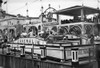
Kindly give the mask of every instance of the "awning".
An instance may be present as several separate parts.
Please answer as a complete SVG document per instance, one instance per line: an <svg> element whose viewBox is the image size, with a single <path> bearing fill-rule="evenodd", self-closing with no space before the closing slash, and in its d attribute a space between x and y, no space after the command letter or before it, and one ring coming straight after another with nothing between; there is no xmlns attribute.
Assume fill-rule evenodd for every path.
<svg viewBox="0 0 100 68"><path fill-rule="evenodd" d="M84 14L89 15L87 14L92 14L100 12L100 10L98 10L98 9L85 6L74 6L72 7L66 8L61 10L55 11L54 14L69 15L70 16L80 16L81 14L81 9L83 9L84 13Z"/></svg>

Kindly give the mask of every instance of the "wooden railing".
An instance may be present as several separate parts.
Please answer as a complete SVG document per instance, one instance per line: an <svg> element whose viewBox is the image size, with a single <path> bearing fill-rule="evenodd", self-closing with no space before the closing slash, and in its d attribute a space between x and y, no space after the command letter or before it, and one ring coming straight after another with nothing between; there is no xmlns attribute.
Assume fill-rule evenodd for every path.
<svg viewBox="0 0 100 68"><path fill-rule="evenodd" d="M5 68L71 68L71 65L67 65L66 63L62 63L54 62L43 61L31 59L21 58L23 57L17 57L5 55L0 54L0 66L3 66Z"/></svg>
<svg viewBox="0 0 100 68"><path fill-rule="evenodd" d="M12 51L14 54L14 51L16 55L16 51L17 52L21 53L21 50L20 52L21 49L20 46L25 46L24 50L25 48L25 50L28 49L29 51L28 52L26 51L25 54L30 54L32 59L33 58L35 57L32 55L36 53L35 51L34 53L34 50L38 50L41 52L37 53L37 54L37 57L35 56L37 58L40 57L41 59L41 55L43 58L43 56L47 58L47 56L51 57L47 59L53 58L51 59L55 61L56 58L58 62L58 58L59 60L60 61L65 60L63 61L70 60L71 60L72 56L71 55L71 49L76 48L78 48L79 55L78 53L79 57L80 55L79 60L81 56L81 58L82 58L86 57L85 58L87 57L88 60L88 57L90 61L92 59L89 57L93 57L93 53L94 55L93 50L94 50L92 45L91 44L87 45L71 45L73 44L67 43L59 43L59 47L57 44L57 46L51 45L47 45L33 44L29 44L15 43L10 43L7 45L11 45L10 49L11 48L12 48L10 52ZM51 53L51 52L57 54L58 55L54 55L53 53L53 57L51 54L49 56L48 54ZM14 47L14 45L18 45L20 47L16 48L18 47ZM29 47L27 49L27 46L32 46L31 48ZM15 48L16 49L20 49L20 50L13 50ZM59 51L61 53L59 56ZM67 44L70 44L70 45L67 46ZM57 52L54 52L55 51Z"/></svg>
<svg viewBox="0 0 100 68"><path fill-rule="evenodd" d="M67 64L67 61L63 62L56 62L51 60L47 61L49 60L45 60L30 58L22 57L10 54L11 55L5 55L7 54L3 53L1 54L0 55L0 66L4 67L5 68L72 68L72 64ZM55 50L60 51L58 50L63 51L65 52L63 52L64 58L65 61L66 59L66 51L69 51L65 49L69 48L72 49L72 48L76 48L85 47L93 47L91 51L91 49L92 48L89 48L89 56L87 59L86 57L81 59L79 57L79 62L83 60L90 60L88 61L90 62L85 65L83 64L78 66L80 67L77 68L89 68L89 66L93 66L94 65L89 63L94 63L90 61L92 61L92 59L96 59L96 58L93 54L91 57L91 52L94 54L96 53L95 50L99 50L100 52L100 45L99 47L100 44L96 44L90 45L92 44L86 45L80 45L82 44L78 45L73 45L72 43L71 46L65 46L67 45L65 44L69 44L71 43L68 43L64 44L66 43L59 43L60 46L56 45L58 46L51 45L41 45L37 44L39 45L33 44L35 45L31 44L27 44L15 43L8 43L8 45L11 44L13 48L13 45L19 44L17 45L22 45L27 46L25 45L34 46L42 47L43 46L44 47L45 46L45 48L52 47L59 48L61 49L55 49ZM35 52L33 51L34 52L31 51L30 53L24 53L26 54L30 54L31 55ZM19 52L20 54L20 51L15 51L17 50L13 51L15 50L10 50L13 52ZM50 51L54 50L54 49L49 49L47 50L52 50ZM6 48L4 47L3 49L7 49L7 46ZM25 48L27 49L26 46ZM34 47L33 50L35 49ZM83 49L78 49L81 50ZM41 49L40 47L39 49Z"/></svg>
<svg viewBox="0 0 100 68"><path fill-rule="evenodd" d="M65 62L61 62L49 61L51 60L47 61L47 60L36 59L23 57L12 55L10 55L0 54L0 66L3 66L5 68L57 68L55 67L60 68L71 68L72 66L72 64L67 64L65 60ZM64 57L66 57L66 53L65 52L66 52L66 48L75 48L84 47L88 47L92 45L78 45L72 46L74 45L70 46L54 46L57 47L61 48L59 47L65 48L64 52ZM90 58L90 53L89 54L88 60L92 61L90 60L93 58ZM44 45L33 45L36 46L40 46L40 47ZM55 47L53 46L49 46L49 45L46 47ZM20 44L16 43L19 45L24 45L22 44L18 43ZM89 51L89 52L91 52L90 48ZM66 59L67 58L63 59L66 60ZM80 58L79 61L81 61ZM32 45L34 44L29 44ZM32 54L34 53L29 53ZM79 66L82 68L80 65ZM88 68L90 67L85 67ZM28 45L27 43L26 45ZM52 48L51 50L53 50ZM88 66L87 64L86 66Z"/></svg>

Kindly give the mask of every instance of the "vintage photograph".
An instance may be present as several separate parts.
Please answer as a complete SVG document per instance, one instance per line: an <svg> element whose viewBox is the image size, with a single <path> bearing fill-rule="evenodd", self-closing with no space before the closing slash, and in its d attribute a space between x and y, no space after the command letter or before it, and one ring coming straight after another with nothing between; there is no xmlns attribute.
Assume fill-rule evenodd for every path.
<svg viewBox="0 0 100 68"><path fill-rule="evenodd" d="M100 19L100 0L0 0L0 68L100 68Z"/></svg>

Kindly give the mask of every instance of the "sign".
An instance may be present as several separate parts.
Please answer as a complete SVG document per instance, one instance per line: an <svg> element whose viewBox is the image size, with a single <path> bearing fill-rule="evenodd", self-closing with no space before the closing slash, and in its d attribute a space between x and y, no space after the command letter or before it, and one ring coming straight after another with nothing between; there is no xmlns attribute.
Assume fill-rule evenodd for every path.
<svg viewBox="0 0 100 68"><path fill-rule="evenodd" d="M78 49L72 49L71 53L72 57L72 62L78 62L79 58L78 57Z"/></svg>
<svg viewBox="0 0 100 68"><path fill-rule="evenodd" d="M78 48L71 49L72 51L71 50L72 60L72 66L76 68L78 67L79 63L78 50Z"/></svg>
<svg viewBox="0 0 100 68"><path fill-rule="evenodd" d="M43 23L42 26L52 26L60 24L57 22L46 22L48 23Z"/></svg>

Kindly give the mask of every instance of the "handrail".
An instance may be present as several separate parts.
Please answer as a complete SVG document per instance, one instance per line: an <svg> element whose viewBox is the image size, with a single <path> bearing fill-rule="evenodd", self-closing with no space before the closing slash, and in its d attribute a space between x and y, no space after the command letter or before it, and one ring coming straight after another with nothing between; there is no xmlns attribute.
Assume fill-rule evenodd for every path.
<svg viewBox="0 0 100 68"><path fill-rule="evenodd" d="M30 46L30 45L33 45L33 46L40 46L41 47L41 46L46 46L46 47L66 47L66 48L72 48L72 47L85 47L85 46L93 46L91 44L73 45L71 43L57 43L60 44L59 46L56 46L56 44L55 45L53 44L48 45L48 44L44 44L44 45L41 44L26 44L26 43L7 43L7 45L13 45L16 44L16 45L24 45L24 46L27 45ZM67 46L67 45L66 46L63 46L61 44L71 44L71 46L70 46L69 45ZM94 45L96 45L95 43ZM61 45L61 46L60 46Z"/></svg>

